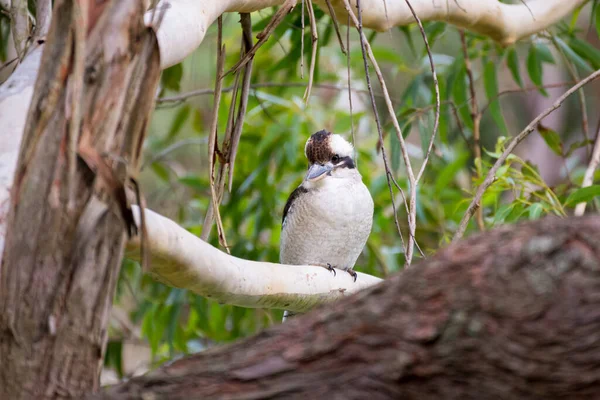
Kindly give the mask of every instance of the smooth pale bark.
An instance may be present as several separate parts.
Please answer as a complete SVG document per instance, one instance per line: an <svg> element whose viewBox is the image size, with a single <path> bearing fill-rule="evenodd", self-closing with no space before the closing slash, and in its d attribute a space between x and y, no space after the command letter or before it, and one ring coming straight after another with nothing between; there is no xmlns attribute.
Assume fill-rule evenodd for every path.
<svg viewBox="0 0 600 400"><path fill-rule="evenodd" d="M336 276L324 268L315 266L298 266L246 260L229 255L219 250L187 231L171 220L146 209L145 216L149 234L148 241L151 263L149 272L158 280L170 286L184 288L221 303L253 308L274 308L300 312L309 310L317 305L342 298L381 281L379 278L359 272L355 283L347 272L338 270ZM129 258L140 260L140 237L136 236L127 246ZM136 206L134 210L136 218L139 222L139 210Z"/></svg>
<svg viewBox="0 0 600 400"><path fill-rule="evenodd" d="M98 167L107 163L118 171L121 159L136 169L160 72L157 45L154 35L142 23L142 2L131 0L116 0L108 2L77 2L81 6L90 5L90 25L95 25L87 39L87 52L82 53L82 74L78 76L74 51L74 27L80 19L74 11L74 1L57 0L34 91L16 167L14 185L11 194L0 282L0 399L36 399L79 398L97 388L105 350L108 318L125 242L124 224L107 183L112 175ZM81 106L81 129L76 133L81 140L78 154L87 156L86 162L75 154L70 126L75 123L74 104ZM76 89L78 83L82 89L79 98Z"/></svg>
<svg viewBox="0 0 600 400"><path fill-rule="evenodd" d="M416 13L422 21L443 21L490 37L504 45L509 45L520 39L543 30L560 20L588 0L536 0L511 4L505 4L495 0L410 0ZM156 13L152 11L147 13L146 20L149 25L156 26L152 21L152 14L160 24L156 32L161 53L161 64L164 68L180 62L200 45L209 26L224 12L250 12L281 4L285 0L160 0ZM384 31L396 26L406 25L415 22L414 17L404 0L361 0L362 19L364 27L380 31ZM339 22L344 24L348 21L343 0L330 0ZM315 0L321 9L328 12L325 0ZM351 4L356 6L356 0L352 0Z"/></svg>
<svg viewBox="0 0 600 400"><path fill-rule="evenodd" d="M93 398L118 400L133 399L173 400L184 399L401 399L433 400L474 399L589 399L597 397L600 382L600 216L567 219L549 218L540 221L497 229L459 243L369 289L229 346L220 347L172 362L153 372L108 389Z"/></svg>

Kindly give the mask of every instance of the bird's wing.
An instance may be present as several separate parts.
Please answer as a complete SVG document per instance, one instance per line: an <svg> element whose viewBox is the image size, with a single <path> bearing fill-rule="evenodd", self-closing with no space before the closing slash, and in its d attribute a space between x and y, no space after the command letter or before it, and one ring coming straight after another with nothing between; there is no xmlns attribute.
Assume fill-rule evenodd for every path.
<svg viewBox="0 0 600 400"><path fill-rule="evenodd" d="M305 188L301 185L295 189L290 195L284 207L282 221L282 229L285 224L285 222L286 218L291 209L293 203L297 200L300 195L308 192L308 189Z"/></svg>

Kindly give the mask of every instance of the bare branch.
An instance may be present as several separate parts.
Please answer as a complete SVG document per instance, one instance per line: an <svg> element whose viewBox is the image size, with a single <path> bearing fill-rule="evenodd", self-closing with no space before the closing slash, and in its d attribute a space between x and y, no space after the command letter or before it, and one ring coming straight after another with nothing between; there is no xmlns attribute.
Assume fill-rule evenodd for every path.
<svg viewBox="0 0 600 400"><path fill-rule="evenodd" d="M359 33L362 54L366 80L372 107L377 129L383 162L386 172L386 179L389 191L396 228L401 240L402 245L406 255L407 251L407 247L404 241L400 226L398 219L397 213L391 181L393 178L387 157L386 152L380 118L377 108L371 82L369 71L369 65L367 60L366 49L369 44L363 32L361 21L361 13L360 0L357 1L358 20L356 26ZM381 82L384 78L378 73ZM374 57L372 58L370 62L375 63Z"/></svg>
<svg viewBox="0 0 600 400"><path fill-rule="evenodd" d="M317 52L318 46L318 35L317 24L313 7L312 0L306 0L306 3L308 11L310 24L311 34L311 43L312 47L311 60L309 72L309 79L307 88L304 95L304 99L306 103L308 103L310 96L314 80L314 73L316 65Z"/></svg>
<svg viewBox="0 0 600 400"><path fill-rule="evenodd" d="M596 135L594 147L592 153L588 166L585 172L581 188L592 186L594 175L597 168L600 163L600 122L599 122ZM580 216L584 215L587 203L583 202L578 204L575 209L574 214L576 216Z"/></svg>
<svg viewBox="0 0 600 400"><path fill-rule="evenodd" d="M470 218L473 214L476 207L480 207L483 195L487 189L494 181L496 172L503 164L506 159L512 152L520 142L524 140L530 133L534 131L542 119L560 107L567 98L582 87L600 77L600 69L592 73L569 89L555 101L552 105L537 116L533 121L528 124L526 128L510 141L502 154L497 160L493 166L489 171L484 181L479 187L465 214L462 219L452 241L456 242L464 235Z"/></svg>
<svg viewBox="0 0 600 400"><path fill-rule="evenodd" d="M434 120L434 125L427 151L420 169L415 179L417 184L425 170L432 150L437 131L439 126L440 112L440 91L433 58L430 47L424 28L418 16L415 12L409 0L405 0L411 11L419 27L425 46L427 52L434 85L435 97L436 95L435 104L436 110Z"/></svg>
<svg viewBox="0 0 600 400"><path fill-rule="evenodd" d="M475 162L476 177L481 179L481 154L480 131L480 126L482 115L479 110L477 101L474 78L473 76L471 63L469 58L465 32L460 30L460 35L466 71L469 83L470 96L471 116L473 123L473 151ZM482 207L477 207L475 211L477 224L481 231L485 230Z"/></svg>
<svg viewBox="0 0 600 400"><path fill-rule="evenodd" d="M339 25L335 11L332 6L330 0L325 0L327 5L330 16L332 19L340 47L341 50L343 54L346 54L346 52L343 40L341 36Z"/></svg>
<svg viewBox="0 0 600 400"><path fill-rule="evenodd" d="M296 4L297 0L286 0L273 16L263 31L257 35L258 40L256 44L248 51L244 55L226 74L239 72L238 71L243 67L253 58L256 52L268 39L277 26L278 26L288 13L290 13Z"/></svg>

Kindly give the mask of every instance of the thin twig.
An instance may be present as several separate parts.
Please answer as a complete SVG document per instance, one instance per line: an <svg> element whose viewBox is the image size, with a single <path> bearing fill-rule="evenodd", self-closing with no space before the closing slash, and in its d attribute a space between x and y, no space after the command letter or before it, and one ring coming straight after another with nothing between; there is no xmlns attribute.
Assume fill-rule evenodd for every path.
<svg viewBox="0 0 600 400"><path fill-rule="evenodd" d="M278 26L288 13L290 13L296 4L298 0L286 0L273 16L265 28L257 36L258 41L228 72L225 75L232 73L237 73L254 55L257 51L268 39L277 26Z"/></svg>
<svg viewBox="0 0 600 400"><path fill-rule="evenodd" d="M582 130L584 137L586 141L590 141L589 134L588 135L589 127L587 109L586 101L584 92L583 88L578 91L578 96L580 105ZM550 35L549 37L555 48L559 53L564 62L571 77L577 83L580 79L578 72L574 65L561 48L553 35ZM587 156L590 157L590 151L589 146L585 146Z"/></svg>
<svg viewBox="0 0 600 400"><path fill-rule="evenodd" d="M354 126L353 111L352 95L351 74L351 67L350 44L350 16L348 15L346 34L346 38L348 51L346 55L347 61L347 86L348 90L349 110L350 114L351 130L352 140L354 147L354 156L357 167L358 165L358 153L356 149L356 139Z"/></svg>
<svg viewBox="0 0 600 400"><path fill-rule="evenodd" d="M498 93L493 97L491 97L486 105L482 108L481 113L482 117L486 113L490 105L497 99L505 95L510 94L522 93L532 91L536 91L541 88L545 89L558 88L575 84L578 81L566 81L538 86L527 86L522 88L510 89L504 90Z"/></svg>
<svg viewBox="0 0 600 400"><path fill-rule="evenodd" d="M476 95L475 84L473 76L471 63L469 58L466 37L464 30L459 30L462 47L465 63L465 67L469 83L471 106L471 115L473 122L473 149L475 160L476 179L480 179L482 175L481 164L482 159L480 139L480 124L482 115L479 111ZM479 206L476 211L476 219L478 227L481 231L485 230L483 215L483 209Z"/></svg>
<svg viewBox="0 0 600 400"><path fill-rule="evenodd" d="M215 164L215 154L218 150L217 145L217 134L219 107L221 99L222 89L222 84L226 51L225 46L222 42L222 15L218 19L217 52L217 61L214 103L209 134L208 150L209 162L209 178L211 193L211 202L205 216L201 237L204 241L208 240L212 226L213 218L214 214L219 214L219 209L214 176ZM221 220L218 216L216 220Z"/></svg>
<svg viewBox="0 0 600 400"><path fill-rule="evenodd" d="M600 119L597 128L597 132L593 149L592 153L587 169L586 169L581 187L588 187L592 185L595 172L600 162ZM574 215L576 216L580 216L584 215L586 207L587 202L583 202L578 204L575 208Z"/></svg>
<svg viewBox="0 0 600 400"><path fill-rule="evenodd" d="M418 173L415 180L415 185L417 184L425 170L434 142L439 125L440 113L440 93L438 81L430 46L423 26L420 19L415 12L409 0L405 0L418 25L422 35L428 56L434 84L434 88L436 97L436 101L435 105L436 109L433 129L426 154L425 155L424 160Z"/></svg>
<svg viewBox="0 0 600 400"><path fill-rule="evenodd" d="M396 133L400 144L401 153L404 161L411 190L410 191L408 220L409 232L408 244L406 248L406 266L410 266L414 250L414 239L416 228L416 193L415 178L408 152L400 126L398 122L392 102L384 79L381 70L373 53L370 45L363 32L361 23L354 13L350 5L349 0L343 0L347 12L350 16L354 25L359 29L359 34L361 41L361 46L364 47L378 78L384 95L384 99ZM361 14L358 1L357 2L358 14Z"/></svg>
<svg viewBox="0 0 600 400"><path fill-rule="evenodd" d="M192 97L214 94L214 89L210 89L204 88L172 96L168 96L157 98L156 101L159 104L175 102L180 102ZM306 88L308 83L300 82L289 82L283 83L265 82L263 83L255 83L250 85L250 89L271 88ZM348 86L323 83L319 84L315 83L312 88L324 89L328 89L342 91L348 90ZM234 91L234 86L229 86L231 87L222 88L222 92L226 93ZM362 89L352 89L352 92L368 94L368 90ZM376 97L383 97L385 96L381 93L374 92Z"/></svg>
<svg viewBox="0 0 600 400"><path fill-rule="evenodd" d="M330 14L331 19L332 19L335 30L340 46L340 48L343 54L346 54L346 50L341 35L339 25L335 11L331 4L330 0L325 0Z"/></svg>
<svg viewBox="0 0 600 400"><path fill-rule="evenodd" d="M407 252L407 248L405 243L403 237L398 219L397 213L391 181L392 176L391 171L387 157L385 147L383 140L383 134L381 124L371 83L366 52L367 40L363 33L362 24L362 19L360 5L360 0L357 0L358 16L359 14L358 20L356 24L359 34L364 67L366 80L377 129L381 146L381 152L386 172L386 178L393 210L395 224L406 256ZM345 0L347 8L349 11L349 6L346 0Z"/></svg>
<svg viewBox="0 0 600 400"><path fill-rule="evenodd" d="M252 57L244 68L244 73L241 90L239 107L232 135L231 144L229 151L229 157L228 161L229 167L228 188L230 193L232 188L233 177L235 161L236 157L246 112L250 87L253 59ZM241 22L243 33L243 41L246 53L252 48L252 27L250 13L241 13Z"/></svg>
<svg viewBox="0 0 600 400"><path fill-rule="evenodd" d="M301 0L301 37L300 68L300 75L302 80L304 77L304 42L305 22L304 18L305 9L304 11L305 5L305 1L307 0Z"/></svg>
<svg viewBox="0 0 600 400"><path fill-rule="evenodd" d="M537 116L533 121L528 124L526 128L510 141L506 148L489 171L485 179L478 189L465 214L462 219L456 232L452 240L454 242L458 241L464 234L470 218L473 214L475 208L480 206L481 200L486 190L494 181L496 172L520 142L522 142L530 133L534 131L542 119L560 107L565 100L571 95L585 85L600 77L600 70L597 70L573 86L557 99L552 105Z"/></svg>
<svg viewBox="0 0 600 400"><path fill-rule="evenodd" d="M172 144L165 148L154 154L150 157L144 160L140 169L140 170L144 170L148 165L151 165L163 159L172 152L178 149L183 147L187 147L191 145L203 145L208 142L208 138L204 137L200 138L190 138L182 140ZM209 164L213 161L210 159ZM208 135L211 135L210 131Z"/></svg>
<svg viewBox="0 0 600 400"><path fill-rule="evenodd" d="M315 16L313 7L312 0L306 0L309 16L309 20L310 22L312 47L311 60L308 85L304 95L304 99L307 104L309 100L314 80L314 75L316 64L317 53L318 45L318 37L317 24Z"/></svg>

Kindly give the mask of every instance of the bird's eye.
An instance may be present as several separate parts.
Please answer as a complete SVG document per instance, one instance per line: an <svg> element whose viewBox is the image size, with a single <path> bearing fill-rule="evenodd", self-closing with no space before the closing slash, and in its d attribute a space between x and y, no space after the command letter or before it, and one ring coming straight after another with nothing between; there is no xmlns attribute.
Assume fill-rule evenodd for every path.
<svg viewBox="0 0 600 400"><path fill-rule="evenodd" d="M333 156L331 160L333 162L331 163L335 163L339 162L340 158L337 154Z"/></svg>

